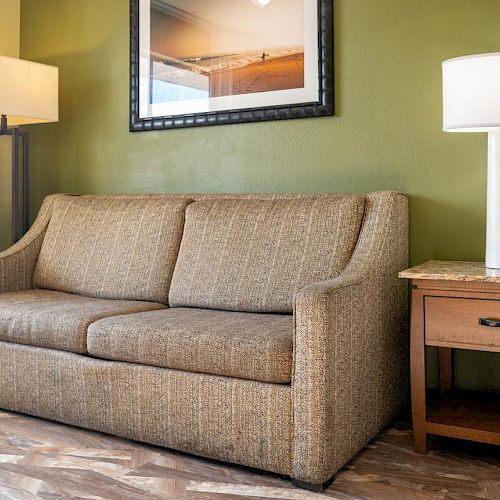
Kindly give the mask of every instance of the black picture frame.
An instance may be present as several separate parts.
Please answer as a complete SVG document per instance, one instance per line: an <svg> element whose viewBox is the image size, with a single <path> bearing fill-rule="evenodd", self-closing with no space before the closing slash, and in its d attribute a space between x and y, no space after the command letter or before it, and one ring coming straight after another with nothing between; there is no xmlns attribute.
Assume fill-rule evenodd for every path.
<svg viewBox="0 0 500 500"><path fill-rule="evenodd" d="M318 86L318 101L298 104L242 109L230 111L219 111L171 116L140 118L139 113L139 0L130 0L130 131L135 132L195 127L289 119L334 116L334 50L333 7L334 0L317 0L319 26L318 35L318 67L319 71Z"/></svg>

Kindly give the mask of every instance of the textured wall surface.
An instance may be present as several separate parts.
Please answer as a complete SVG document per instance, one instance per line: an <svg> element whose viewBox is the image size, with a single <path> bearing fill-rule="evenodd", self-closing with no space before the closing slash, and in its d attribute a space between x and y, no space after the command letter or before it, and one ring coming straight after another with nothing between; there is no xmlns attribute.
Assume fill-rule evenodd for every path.
<svg viewBox="0 0 500 500"><path fill-rule="evenodd" d="M112 192L274 191L350 191L397 190L410 194L412 263L430 259L483 260L485 230L486 136L482 134L446 134L442 132L441 61L454 56L500 50L500 1L494 0L335 0L336 117L134 134L128 132L128 70L129 51L128 0L21 0L21 56L60 66L61 120L59 124L32 126L33 207L37 208L45 194L60 191L97 193ZM468 370L459 379L463 386L500 386L500 376L495 357L477 354L460 356L460 365Z"/></svg>
<svg viewBox="0 0 500 500"><path fill-rule="evenodd" d="M9 246L11 233L11 150L10 146L11 142L9 137L0 137L0 247L0 251ZM20 0L0 0L0 55L15 57L19 57L20 33Z"/></svg>
<svg viewBox="0 0 500 500"><path fill-rule="evenodd" d="M15 57L19 57L19 48L20 40L19 36L20 28L20 0L0 0L0 54L6 56Z"/></svg>

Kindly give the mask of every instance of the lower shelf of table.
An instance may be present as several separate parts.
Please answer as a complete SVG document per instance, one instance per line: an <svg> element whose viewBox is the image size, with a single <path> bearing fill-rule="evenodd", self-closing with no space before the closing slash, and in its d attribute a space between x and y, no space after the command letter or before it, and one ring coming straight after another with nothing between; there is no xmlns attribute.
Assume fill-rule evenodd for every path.
<svg viewBox="0 0 500 500"><path fill-rule="evenodd" d="M427 406L426 433L464 439L500 445L500 393L473 391L453 391L441 394L437 391L429 391L427 398L428 402Z"/></svg>

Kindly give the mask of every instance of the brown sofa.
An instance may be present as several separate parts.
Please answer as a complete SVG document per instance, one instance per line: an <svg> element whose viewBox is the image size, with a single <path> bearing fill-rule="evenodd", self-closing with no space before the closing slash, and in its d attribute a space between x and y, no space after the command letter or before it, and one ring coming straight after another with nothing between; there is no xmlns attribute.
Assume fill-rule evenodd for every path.
<svg viewBox="0 0 500 500"><path fill-rule="evenodd" d="M22 240L0 255L0 407L95 430L291 476L297 485L321 490L334 474L393 418L406 399L407 345L406 330L407 286L398 280L398 271L407 267L407 197L390 191L365 195L335 194L48 196L31 230Z"/></svg>

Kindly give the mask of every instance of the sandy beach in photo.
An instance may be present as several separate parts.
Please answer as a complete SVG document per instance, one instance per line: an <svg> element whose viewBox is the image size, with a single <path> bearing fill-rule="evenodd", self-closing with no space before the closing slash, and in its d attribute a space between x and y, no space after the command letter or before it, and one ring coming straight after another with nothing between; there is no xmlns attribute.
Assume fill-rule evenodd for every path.
<svg viewBox="0 0 500 500"><path fill-rule="evenodd" d="M273 0L263 8L258 3L245 0L155 0L151 12L149 27L152 94L150 101L154 103L175 102L302 89L305 83L305 66L304 62L305 44L304 19L305 0Z"/></svg>
<svg viewBox="0 0 500 500"><path fill-rule="evenodd" d="M300 88L304 87L304 54L301 53L275 58L257 62L241 67L220 70L211 72L208 74L210 81L210 97L215 97L291 89Z"/></svg>

